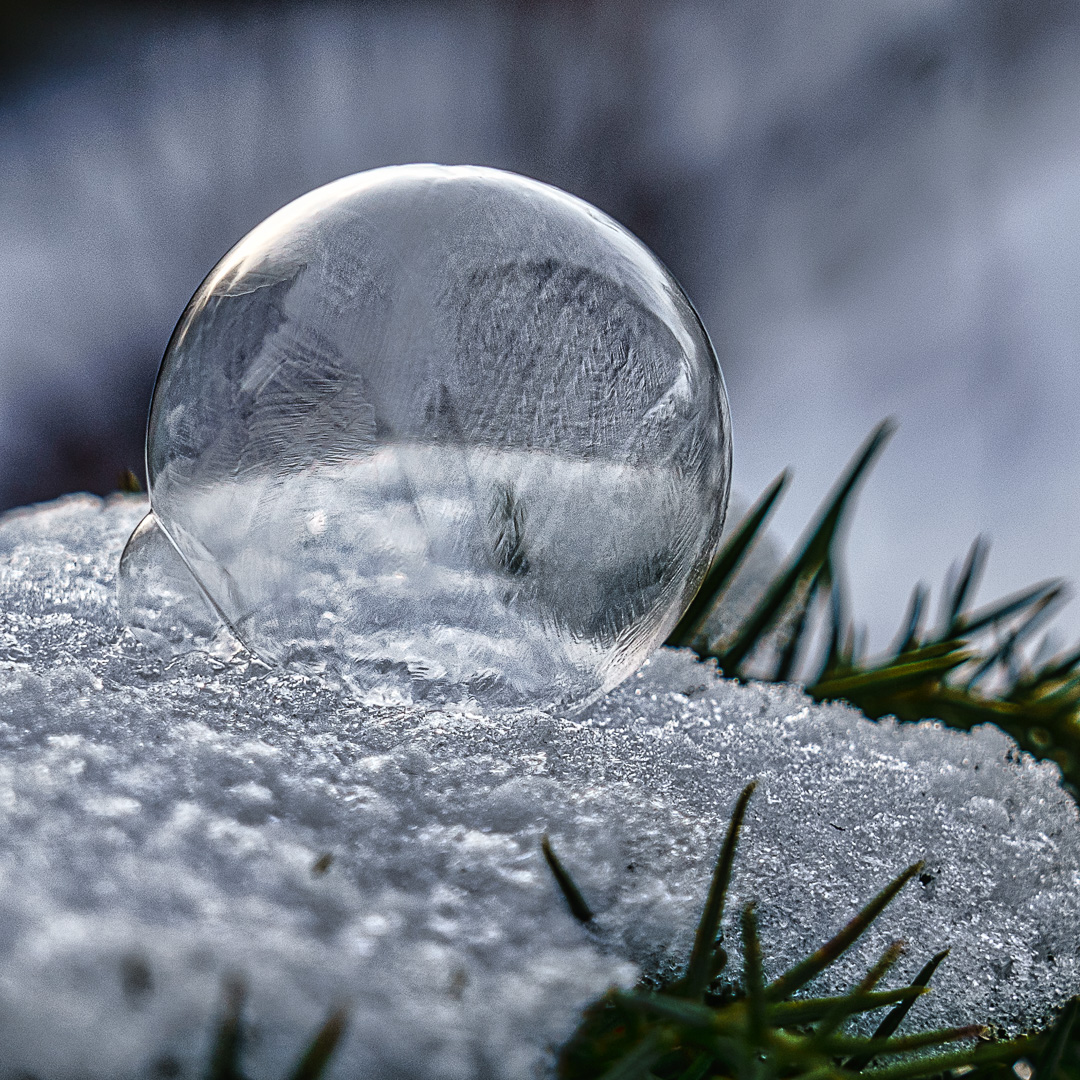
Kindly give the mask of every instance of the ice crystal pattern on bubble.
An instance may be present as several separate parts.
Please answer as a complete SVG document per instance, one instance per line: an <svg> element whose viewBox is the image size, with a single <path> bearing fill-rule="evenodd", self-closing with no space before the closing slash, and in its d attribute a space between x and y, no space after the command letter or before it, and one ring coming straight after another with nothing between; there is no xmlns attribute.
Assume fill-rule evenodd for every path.
<svg viewBox="0 0 1080 1080"><path fill-rule="evenodd" d="M121 571L121 598L130 624L140 636L173 651L212 646L222 626L263 660L336 673L356 689L393 698L472 696L496 703L586 704L624 678L665 638L701 579L718 542L729 484L730 428L721 372L702 325L677 283L643 245L600 211L554 188L504 172L470 167L401 166L353 176L312 192L272 216L237 245L202 284L179 323L159 373L148 430L147 459L152 515L131 538Z"/></svg>

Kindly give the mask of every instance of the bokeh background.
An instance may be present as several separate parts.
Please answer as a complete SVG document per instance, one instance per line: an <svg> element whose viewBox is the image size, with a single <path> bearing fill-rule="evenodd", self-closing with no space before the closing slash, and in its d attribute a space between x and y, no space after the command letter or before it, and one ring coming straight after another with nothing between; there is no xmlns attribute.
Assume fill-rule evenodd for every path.
<svg viewBox="0 0 1080 1080"><path fill-rule="evenodd" d="M155 371L175 321L200 280L231 244L278 206L320 183L373 166L410 161L469 162L512 168L592 200L642 237L685 284L713 338L727 378L735 426L735 487L751 497L787 464L796 478L775 523L779 539L792 542L860 440L883 415L895 415L901 428L864 491L848 542L853 607L879 646L889 641L915 580L937 581L979 531L994 540L984 598L1054 575L1080 578L1080 0L384 0L380 3L108 4L38 2L0 5L0 507L13 506L80 489L109 492L123 468L141 469L143 428ZM1061 621L1068 637L1080 634L1076 602Z"/></svg>

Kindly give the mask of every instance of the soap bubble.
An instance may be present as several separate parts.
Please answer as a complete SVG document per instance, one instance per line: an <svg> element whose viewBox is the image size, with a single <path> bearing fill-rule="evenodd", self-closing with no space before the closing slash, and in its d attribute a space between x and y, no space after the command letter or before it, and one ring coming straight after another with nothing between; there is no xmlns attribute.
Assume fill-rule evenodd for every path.
<svg viewBox="0 0 1080 1080"><path fill-rule="evenodd" d="M636 238L589 204L546 185L491 168L416 166L376 169L318 188L269 217L226 255L198 290L177 326L161 366L147 430L147 468L152 511L133 536L121 562L120 591L125 618L140 637L170 655L234 637L261 660L330 674L367 698L584 706L633 671L667 635L697 587L718 544L730 480L730 423L720 367L695 311L672 276Z"/></svg>

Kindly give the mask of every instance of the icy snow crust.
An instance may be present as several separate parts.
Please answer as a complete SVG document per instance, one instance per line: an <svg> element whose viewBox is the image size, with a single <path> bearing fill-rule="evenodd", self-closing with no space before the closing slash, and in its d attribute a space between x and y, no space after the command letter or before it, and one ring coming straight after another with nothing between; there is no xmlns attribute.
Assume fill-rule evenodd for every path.
<svg viewBox="0 0 1080 1080"><path fill-rule="evenodd" d="M225 978L240 972L250 987L245 1067L254 1077L279 1077L332 1006L347 1003L352 1022L330 1075L449 1078L542 1076L585 1003L610 985L669 968L684 957L733 798L750 778L762 781L749 812L725 927L737 965L735 916L742 902L757 898L770 975L807 953L905 865L924 856L928 871L902 893L867 940L818 989L847 987L890 939L908 940L899 975L910 977L936 949L953 947L932 995L916 1004L912 1023L991 1022L1013 1031L1033 1024L1079 987L1080 822L1053 766L1034 763L994 729L966 735L931 725L872 724L844 706L815 707L795 689L732 686L685 654L666 652L576 722L529 709L492 715L410 707L361 707L315 681L240 663L224 669L199 656L164 667L119 627L112 584L121 547L146 507L144 500L78 496L2 518L0 537L0 1075L56 1077L201 1076ZM599 916L588 932L570 917L539 854L544 830Z"/></svg>

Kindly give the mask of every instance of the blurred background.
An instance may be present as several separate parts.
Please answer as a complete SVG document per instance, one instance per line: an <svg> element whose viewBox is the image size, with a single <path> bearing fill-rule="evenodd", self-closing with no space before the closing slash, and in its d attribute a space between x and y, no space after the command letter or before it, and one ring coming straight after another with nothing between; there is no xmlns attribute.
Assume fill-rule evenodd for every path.
<svg viewBox="0 0 1080 1080"><path fill-rule="evenodd" d="M848 542L853 608L879 646L890 640L915 580L938 581L979 531L994 540L983 599L1048 576L1080 574L1080 0L384 0L378 3L36 3L0 4L0 508L80 490L110 492L125 467L141 472L145 416L159 359L187 299L222 253L267 214L317 184L376 165L414 161L489 163L537 177L591 200L637 233L670 266L698 307L724 365L735 423L735 489L753 498L783 466L796 474L774 527L781 542L792 542L864 435L886 414L901 428L865 488ZM1070 638L1080 635L1075 601L1061 621Z"/></svg>

